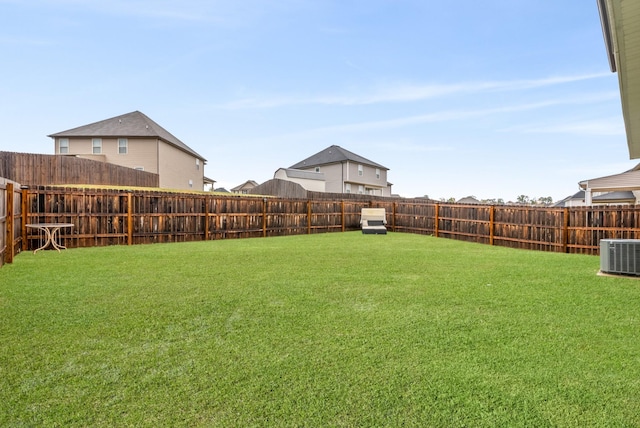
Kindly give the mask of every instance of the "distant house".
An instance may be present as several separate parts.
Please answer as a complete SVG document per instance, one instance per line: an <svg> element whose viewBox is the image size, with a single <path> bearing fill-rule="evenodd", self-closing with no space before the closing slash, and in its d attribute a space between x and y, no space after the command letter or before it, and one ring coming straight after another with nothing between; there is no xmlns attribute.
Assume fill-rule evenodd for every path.
<svg viewBox="0 0 640 428"><path fill-rule="evenodd" d="M585 194L584 190L581 190L576 193L561 200L553 204L552 207L563 207L584 206L585 204Z"/></svg>
<svg viewBox="0 0 640 428"><path fill-rule="evenodd" d="M381 196L391 196L391 188L392 184L387 181L387 173L389 169L379 164L336 145L333 145L293 165L284 171L282 178L292 181L301 179L292 175L292 170L320 173L324 175L325 187L325 192L334 193L348 193L367 194ZM309 184L309 176L304 181Z"/></svg>
<svg viewBox="0 0 640 428"><path fill-rule="evenodd" d="M165 188L203 190L205 182L204 169L207 160L197 153L169 132L141 112L135 111L130 113L75 128L49 135L54 140L55 154L81 157L110 163L158 174L160 187Z"/></svg>
<svg viewBox="0 0 640 428"><path fill-rule="evenodd" d="M480 201L476 198L472 196L468 196L463 198L462 198L457 201L456 202L456 203L463 204L481 204L481 201Z"/></svg>
<svg viewBox="0 0 640 428"><path fill-rule="evenodd" d="M231 189L231 192L234 193L245 194L249 193L249 191L259 185L258 184L258 183L252 180L249 180Z"/></svg>
<svg viewBox="0 0 640 428"><path fill-rule="evenodd" d="M638 204L640 196L640 164L628 171L618 174L585 180L579 182L580 191L554 204L553 207L562 207L585 206L609 204L609 205L628 204Z"/></svg>

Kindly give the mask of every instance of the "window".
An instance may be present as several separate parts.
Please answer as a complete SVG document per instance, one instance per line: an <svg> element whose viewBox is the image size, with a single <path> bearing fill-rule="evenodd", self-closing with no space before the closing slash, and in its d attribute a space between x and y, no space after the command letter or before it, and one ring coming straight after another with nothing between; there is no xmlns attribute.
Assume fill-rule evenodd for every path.
<svg viewBox="0 0 640 428"><path fill-rule="evenodd" d="M61 154L65 154L69 153L69 140L66 138L61 138L58 140L59 146L59 153Z"/></svg>
<svg viewBox="0 0 640 428"><path fill-rule="evenodd" d="M320 172L320 167L315 167L315 172Z"/></svg>
<svg viewBox="0 0 640 428"><path fill-rule="evenodd" d="M200 161L197 157L195 160L196 168L196 170L199 170L200 168Z"/></svg>
<svg viewBox="0 0 640 428"><path fill-rule="evenodd" d="M128 150L128 139L126 138L119 138L118 141L118 153L121 154L127 154Z"/></svg>
<svg viewBox="0 0 640 428"><path fill-rule="evenodd" d="M93 138L92 141L92 153L95 154L101 154L102 152L102 139L100 138Z"/></svg>
<svg viewBox="0 0 640 428"><path fill-rule="evenodd" d="M144 171L144 167L140 166L136 166L135 168L134 166L134 169L140 171Z"/></svg>
<svg viewBox="0 0 640 428"><path fill-rule="evenodd" d="M376 168L376 179L380 179L380 169L378 168Z"/></svg>
<svg viewBox="0 0 640 428"><path fill-rule="evenodd" d="M346 183L345 186L345 193L351 193L351 185L350 183Z"/></svg>
<svg viewBox="0 0 640 428"><path fill-rule="evenodd" d="M364 187L363 185L359 185L358 189L358 193L360 194L364 194Z"/></svg>
<svg viewBox="0 0 640 428"><path fill-rule="evenodd" d="M358 176L363 176L363 165L358 165Z"/></svg>

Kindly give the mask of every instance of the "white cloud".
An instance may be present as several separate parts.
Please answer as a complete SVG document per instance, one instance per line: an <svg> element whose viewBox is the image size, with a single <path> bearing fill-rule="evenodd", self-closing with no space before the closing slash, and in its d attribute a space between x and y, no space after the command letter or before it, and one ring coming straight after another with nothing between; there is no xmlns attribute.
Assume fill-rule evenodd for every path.
<svg viewBox="0 0 640 428"><path fill-rule="evenodd" d="M606 77L610 76L610 73L597 73L524 80L477 82L467 82L456 84L418 84L394 83L374 88L365 93L345 95L336 95L253 97L236 100L219 106L225 109L269 108L300 105L335 105L340 106L367 105L383 103L393 103L418 101L455 94L470 94L482 92L511 91L519 91Z"/></svg>
<svg viewBox="0 0 640 428"><path fill-rule="evenodd" d="M539 109L554 106L572 104L583 104L587 102L593 102L594 99L601 100L602 96L592 97L583 97L554 99L532 103L505 106L475 110L452 110L385 120L373 121L331 126L316 129L315 132L350 132L365 131L396 128L418 124L460 120L505 113L516 112ZM609 99L610 96L605 95L605 99Z"/></svg>
<svg viewBox="0 0 640 428"><path fill-rule="evenodd" d="M612 119L608 120L582 121L545 126L537 126L520 129L525 133L557 133L581 135L617 136L625 135L624 123L618 119Z"/></svg>
<svg viewBox="0 0 640 428"><path fill-rule="evenodd" d="M350 123L312 128L307 130L267 137L258 141L264 143L290 141L299 141L312 138L321 137L326 138L327 134L342 135L349 133L363 133L400 128L423 124L456 121L461 121L493 115L527 111L563 105L579 104L580 105L602 99L610 99L613 94L601 94L588 96L571 98L553 99L532 103L510 105L491 108L472 110L450 110L388 119ZM508 131L527 132L527 128L512 127L514 128L503 129L499 131ZM607 128L603 124L602 129ZM550 127L548 132L552 132Z"/></svg>
<svg viewBox="0 0 640 428"><path fill-rule="evenodd" d="M0 45L7 45L30 46L51 46L55 44L52 40L48 39L29 38L23 37L0 37Z"/></svg>

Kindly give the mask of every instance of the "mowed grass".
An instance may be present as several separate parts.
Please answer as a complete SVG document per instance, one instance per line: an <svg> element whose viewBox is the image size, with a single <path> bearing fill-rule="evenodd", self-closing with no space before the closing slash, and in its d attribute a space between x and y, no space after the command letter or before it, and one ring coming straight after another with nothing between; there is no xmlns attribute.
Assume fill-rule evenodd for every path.
<svg viewBox="0 0 640 428"><path fill-rule="evenodd" d="M596 276L600 262L597 257L516 250L408 234L368 235L353 232L305 236L78 249L19 254L14 263L0 268L0 426L171 426L244 427L397 426L472 427L640 426L640 280Z"/></svg>

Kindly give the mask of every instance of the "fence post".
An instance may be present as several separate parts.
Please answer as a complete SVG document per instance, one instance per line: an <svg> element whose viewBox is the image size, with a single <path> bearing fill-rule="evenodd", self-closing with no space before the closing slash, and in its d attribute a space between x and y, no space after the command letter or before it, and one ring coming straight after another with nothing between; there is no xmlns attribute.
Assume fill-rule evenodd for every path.
<svg viewBox="0 0 640 428"><path fill-rule="evenodd" d="M435 206L435 219L434 232L434 236L437 237L439 236L439 203L436 203Z"/></svg>
<svg viewBox="0 0 640 428"><path fill-rule="evenodd" d="M307 233L310 234L311 234L311 200L307 200Z"/></svg>
<svg viewBox="0 0 640 428"><path fill-rule="evenodd" d="M127 196L127 245L133 245L133 201L132 197L133 197L132 191L128 191Z"/></svg>
<svg viewBox="0 0 640 428"><path fill-rule="evenodd" d="M563 253L567 253L568 251L568 239L569 233L568 235L569 219L569 210L566 206L563 211L563 220L562 239L562 243Z"/></svg>
<svg viewBox="0 0 640 428"><path fill-rule="evenodd" d="M345 204L343 199L341 202L341 220L342 232L345 232Z"/></svg>
<svg viewBox="0 0 640 428"><path fill-rule="evenodd" d="M209 240L209 201L210 197L209 195L205 195L204 202L205 206L204 211L205 218L204 219L204 240L207 241Z"/></svg>
<svg viewBox="0 0 640 428"><path fill-rule="evenodd" d="M490 245L494 246L494 232L495 224L494 220L495 210L495 206L491 204L490 209Z"/></svg>
<svg viewBox="0 0 640 428"><path fill-rule="evenodd" d="M267 224L266 216L267 208L267 199L265 198L263 198L263 222L262 220L263 237L266 237L267 233L267 228L266 230Z"/></svg>
<svg viewBox="0 0 640 428"><path fill-rule="evenodd" d="M397 202L393 202L392 209L392 231L395 232L396 230L396 218Z"/></svg>
<svg viewBox="0 0 640 428"><path fill-rule="evenodd" d="M21 226L22 247L22 251L27 251L28 249L27 230L26 225L29 221L28 202L28 186L22 186L22 200L21 219L22 217Z"/></svg>
<svg viewBox="0 0 640 428"><path fill-rule="evenodd" d="M6 186L6 202L7 200L6 209L6 222L5 251L5 260L8 264L13 262L14 252L14 184L10 182Z"/></svg>

